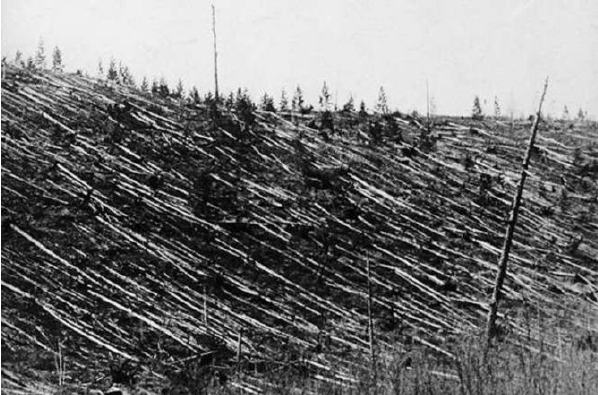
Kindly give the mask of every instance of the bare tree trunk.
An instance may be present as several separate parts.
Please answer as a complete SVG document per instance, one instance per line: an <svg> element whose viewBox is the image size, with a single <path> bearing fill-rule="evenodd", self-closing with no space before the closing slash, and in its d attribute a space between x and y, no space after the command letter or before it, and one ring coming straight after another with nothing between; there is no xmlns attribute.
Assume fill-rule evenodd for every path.
<svg viewBox="0 0 598 395"><path fill-rule="evenodd" d="M216 24L215 7L212 3L212 28L213 32L214 62L214 69L215 91L215 102L218 103L219 99L218 81L217 60L218 57L217 50Z"/></svg>
<svg viewBox="0 0 598 395"><path fill-rule="evenodd" d="M368 316L368 324L369 346L370 357L371 371L374 384L376 386L376 365L374 345L375 345L373 328L372 311L372 293L371 280L370 265L369 252L366 259L367 267L367 286L368 298L367 302Z"/></svg>
<svg viewBox="0 0 598 395"><path fill-rule="evenodd" d="M545 82L538 109L532 128L529 142L522 166L521 176L514 199L506 231L502 253L499 261L493 294L489 306L489 310L487 318L486 335L486 346L484 352L484 359L485 359L495 333L495 325L497 314L498 306L501 296L502 287L506 276L508 260L512 244L514 232L517 221L519 208L521 203L522 195L533 148L541 116L541 110L548 84L548 77Z"/></svg>

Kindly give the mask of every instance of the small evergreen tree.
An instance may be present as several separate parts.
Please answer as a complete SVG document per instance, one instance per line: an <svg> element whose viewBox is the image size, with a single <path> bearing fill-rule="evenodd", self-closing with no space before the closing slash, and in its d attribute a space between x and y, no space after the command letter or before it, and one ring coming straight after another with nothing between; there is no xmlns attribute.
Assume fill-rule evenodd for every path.
<svg viewBox="0 0 598 395"><path fill-rule="evenodd" d="M128 67L129 66L122 65L122 63L119 63L119 82L126 86L134 86L135 82L133 76Z"/></svg>
<svg viewBox="0 0 598 395"><path fill-rule="evenodd" d="M246 88L242 91L239 89L237 93L237 96L235 104L235 110L240 118L245 124L246 130L254 123L255 119L255 114L252 112L255 110L255 106L252 102Z"/></svg>
<svg viewBox="0 0 598 395"><path fill-rule="evenodd" d="M52 70L56 72L62 72L63 70L62 57L60 49L56 46L53 51L52 58Z"/></svg>
<svg viewBox="0 0 598 395"><path fill-rule="evenodd" d="M353 96L351 95L348 101L343 106L342 111L348 113L352 113L355 111L354 102Z"/></svg>
<svg viewBox="0 0 598 395"><path fill-rule="evenodd" d="M234 94L231 92L230 92L226 99L224 104L226 109L230 110L229 111L233 109L235 102Z"/></svg>
<svg viewBox="0 0 598 395"><path fill-rule="evenodd" d="M146 77L144 76L141 83L140 88L140 90L144 93L149 93L149 84Z"/></svg>
<svg viewBox="0 0 598 395"><path fill-rule="evenodd" d="M184 87L181 80L179 79L176 87L172 95L174 96L172 97L179 99L183 97Z"/></svg>
<svg viewBox="0 0 598 395"><path fill-rule="evenodd" d="M114 58L113 60L112 58L109 64L109 68L106 76L109 81L113 81L117 83L119 78L118 72Z"/></svg>
<svg viewBox="0 0 598 395"><path fill-rule="evenodd" d="M383 87L380 87L378 98L378 100L375 109L379 112L383 114L388 114L389 110L387 102L387 97L385 91Z"/></svg>
<svg viewBox="0 0 598 395"><path fill-rule="evenodd" d="M563 113L563 117L562 115L563 120L569 120L570 116L569 111L566 105L564 107Z"/></svg>
<svg viewBox="0 0 598 395"><path fill-rule="evenodd" d="M281 94L280 107L279 105L280 111L288 111L289 102L288 101L285 90L283 89Z"/></svg>
<svg viewBox="0 0 598 395"><path fill-rule="evenodd" d="M204 97L203 99L203 103L209 108L213 108L212 107L214 103L214 95L211 93L213 92L207 92Z"/></svg>
<svg viewBox="0 0 598 395"><path fill-rule="evenodd" d="M235 108L238 102L239 103L241 101L246 93L246 90L245 92L239 87L234 95L234 97L233 106L230 108ZM232 92L231 93L232 95Z"/></svg>
<svg viewBox="0 0 598 395"><path fill-rule="evenodd" d="M366 108L365 102L362 100L360 103L360 105L359 116L362 117L362 118L367 116L368 114Z"/></svg>
<svg viewBox="0 0 598 395"><path fill-rule="evenodd" d="M159 82L158 91L158 95L163 98L166 98L170 96L170 90L167 83L165 78L161 77Z"/></svg>
<svg viewBox="0 0 598 395"><path fill-rule="evenodd" d="M577 120L582 121L585 119L585 114L583 110L581 109L583 108L579 108L579 110L577 114Z"/></svg>
<svg viewBox="0 0 598 395"><path fill-rule="evenodd" d="M158 81L154 78L152 82L151 90L151 94L157 96L158 96L160 92L160 87Z"/></svg>
<svg viewBox="0 0 598 395"><path fill-rule="evenodd" d="M46 65L46 61L45 48L44 44L43 39L40 38L37 49L35 57L34 64L35 68L40 69L45 69Z"/></svg>
<svg viewBox="0 0 598 395"><path fill-rule="evenodd" d="M501 115L501 109L498 100L497 96L495 96L494 99L494 114L496 118L499 118Z"/></svg>
<svg viewBox="0 0 598 395"><path fill-rule="evenodd" d="M297 86L295 93L292 100L292 110L295 111L299 111L303 110L304 106L304 100L302 91L300 87L301 86Z"/></svg>
<svg viewBox="0 0 598 395"><path fill-rule="evenodd" d="M34 70L36 67L34 59L30 56L27 59L25 66L26 68L30 70Z"/></svg>
<svg viewBox="0 0 598 395"><path fill-rule="evenodd" d="M321 110L326 111L328 111L329 107L329 104L331 96L329 89L326 83L326 81L324 81L323 85L319 99L319 103Z"/></svg>
<svg viewBox="0 0 598 395"><path fill-rule="evenodd" d="M472 119L476 120L480 120L483 119L483 115L482 111L479 97L476 95L474 99L474 102L472 112Z"/></svg>
<svg viewBox="0 0 598 395"><path fill-rule="evenodd" d="M266 93L265 93L262 99L260 106L263 111L272 112L276 112L276 111L273 98Z"/></svg>
<svg viewBox="0 0 598 395"><path fill-rule="evenodd" d="M98 78L103 79L104 77L104 70L103 65L101 59L98 62Z"/></svg>
<svg viewBox="0 0 598 395"><path fill-rule="evenodd" d="M250 100L249 98L249 94L247 89L241 89L240 86L237 90L235 98L235 107L245 100Z"/></svg>
<svg viewBox="0 0 598 395"><path fill-rule="evenodd" d="M194 86L190 89L189 98L190 99L192 103L197 104L201 103L201 98L199 94L198 89Z"/></svg>
<svg viewBox="0 0 598 395"><path fill-rule="evenodd" d="M21 67L25 66L24 62L23 61L22 52L19 50L17 50L15 56L14 63L16 66Z"/></svg>

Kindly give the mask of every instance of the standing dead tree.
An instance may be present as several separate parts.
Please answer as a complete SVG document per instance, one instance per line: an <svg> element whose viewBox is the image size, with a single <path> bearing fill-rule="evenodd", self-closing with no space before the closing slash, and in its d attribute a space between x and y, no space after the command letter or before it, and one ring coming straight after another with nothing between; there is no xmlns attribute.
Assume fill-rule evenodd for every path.
<svg viewBox="0 0 598 395"><path fill-rule="evenodd" d="M542 105L546 94L548 83L548 78L546 78L541 96L538 110L532 127L531 134L527 150L522 165L521 177L513 200L512 209L510 214L507 228L505 234L504 243L498 267L493 294L489 306L486 329L486 346L484 350L484 359L485 359L495 333L497 312L503 285L506 275L508 261L510 252L512 245L514 232L517 221L519 208L521 203L522 195L529 165L540 120Z"/></svg>
<svg viewBox="0 0 598 395"><path fill-rule="evenodd" d="M217 60L218 56L217 49L216 25L215 7L212 3L212 27L213 37L214 59L214 69L215 91L215 102L217 103L219 99L218 82L218 77Z"/></svg>
<svg viewBox="0 0 598 395"><path fill-rule="evenodd" d="M218 68L217 61L218 57L217 48L216 23L215 7L212 3L212 26L213 38L214 60L214 95L214 99L212 105L213 128L217 130L218 122L218 105L219 101L218 78Z"/></svg>

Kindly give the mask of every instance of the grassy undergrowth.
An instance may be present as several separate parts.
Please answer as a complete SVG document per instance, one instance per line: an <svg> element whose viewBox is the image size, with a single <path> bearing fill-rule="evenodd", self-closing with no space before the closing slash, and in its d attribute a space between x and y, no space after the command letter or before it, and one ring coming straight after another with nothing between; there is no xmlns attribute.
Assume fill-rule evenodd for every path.
<svg viewBox="0 0 598 395"><path fill-rule="evenodd" d="M315 373L304 359L275 368L271 366L258 373L244 369L234 372L221 370L217 367L200 367L193 363L186 364L177 374L165 380L141 379L129 387L127 392L134 394L160 393L164 395L261 393L266 394L345 394L350 395L371 394L390 395L425 394L486 395L544 394L557 395L593 395L598 393L598 335L588 332L574 341L556 338L557 344L537 344L530 346L526 339L507 339L503 342L495 343L484 361L481 337L474 335L461 337L450 347L451 355L434 352L428 347L417 346L409 350L377 350L376 368L372 370L367 354L354 357L348 371L346 367ZM90 394L90 387L66 384L55 388L54 393L65 394L70 393ZM244 382L243 387L233 384Z"/></svg>
<svg viewBox="0 0 598 395"><path fill-rule="evenodd" d="M472 395L495 394L499 395L534 394L590 395L598 393L598 355L591 350L570 345L560 348L558 356L552 356L532 350L520 344L500 344L489 353L487 361L482 360L482 349L478 338L465 338L455 346L454 357L441 357L423 349L417 349L407 353L394 353L382 354L374 375L369 369L357 369L352 373L356 380L350 384L334 381L313 383L295 375L270 377L272 385L263 389L266 394L297 394L304 393L327 394L423 394L433 395L440 394ZM367 365L367 361L363 361L362 366Z"/></svg>

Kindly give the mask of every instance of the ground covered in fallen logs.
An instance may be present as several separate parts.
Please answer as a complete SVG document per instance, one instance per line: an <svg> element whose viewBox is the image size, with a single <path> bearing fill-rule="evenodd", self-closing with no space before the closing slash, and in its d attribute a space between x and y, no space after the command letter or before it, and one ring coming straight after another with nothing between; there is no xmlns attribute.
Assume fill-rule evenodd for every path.
<svg viewBox="0 0 598 395"><path fill-rule="evenodd" d="M356 381L355 370L368 363L367 261L371 270L375 348L381 362L388 355L407 355L416 347L450 360L455 340L482 329L506 223L532 121L433 118L430 128L425 121L398 114L384 116L343 112L330 114L255 111L253 117L222 108L215 124L209 107L180 100L158 98L81 75L31 71L7 66L2 84L2 390L52 392L67 384L85 390L121 384L156 392L179 384L188 388L213 386L259 393L274 371L350 388ZM499 315L500 340L514 343L525 337L526 348L554 355L562 343L591 347L597 331L598 261L598 126L590 122L542 121L526 187ZM542 322L548 322L560 335L542 334Z"/></svg>

